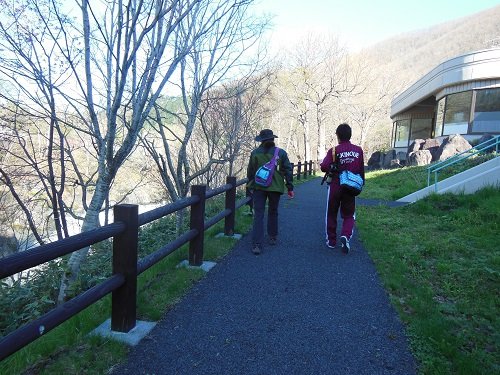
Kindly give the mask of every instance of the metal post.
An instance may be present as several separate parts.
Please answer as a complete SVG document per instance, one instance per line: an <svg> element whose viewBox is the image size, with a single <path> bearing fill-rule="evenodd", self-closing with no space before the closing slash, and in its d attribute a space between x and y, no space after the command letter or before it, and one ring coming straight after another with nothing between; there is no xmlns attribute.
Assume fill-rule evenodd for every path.
<svg viewBox="0 0 500 375"><path fill-rule="evenodd" d="M112 292L111 330L119 332L129 332L136 324L136 309L138 244L138 205L132 205L126 204L122 205L118 205L114 207L114 222L123 222L127 225L125 232L113 238L113 274L123 274L125 278L125 283L119 288Z"/></svg>
<svg viewBox="0 0 500 375"><path fill-rule="evenodd" d="M236 199L236 177L228 176L226 179L226 184L229 184L233 187L225 193L225 208L230 210L231 214L225 217L224 234L226 236L232 236L234 233L235 221Z"/></svg>
<svg viewBox="0 0 500 375"><path fill-rule="evenodd" d="M190 225L190 229L195 229L197 233L196 237L191 240L189 246L189 266L201 266L203 262L204 231L205 202L206 190L206 185L195 185L191 187L191 196L197 196L200 198L199 202L194 204L191 206Z"/></svg>

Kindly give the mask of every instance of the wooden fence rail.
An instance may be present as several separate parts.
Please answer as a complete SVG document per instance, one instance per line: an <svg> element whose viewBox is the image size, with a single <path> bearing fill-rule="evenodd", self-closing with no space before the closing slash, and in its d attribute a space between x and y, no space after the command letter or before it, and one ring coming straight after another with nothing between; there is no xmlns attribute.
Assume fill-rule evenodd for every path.
<svg viewBox="0 0 500 375"><path fill-rule="evenodd" d="M311 175L315 174L315 163L311 160L303 163L300 161L296 164L291 162L292 166L292 175L293 177L297 176L297 180L300 180L302 176L304 179ZM296 173L294 170L297 169Z"/></svg>
<svg viewBox="0 0 500 375"><path fill-rule="evenodd" d="M236 191L238 187L247 183L248 178L237 181L235 177L227 177L226 184L217 188L207 191L205 185L195 185L191 187L191 196L175 202L138 215L138 205L118 205L114 207L114 223L61 240L11 255L0 260L0 280L7 277L108 239L113 238L112 276L102 282L29 323L8 334L0 340L0 360L4 359L43 335L110 293L112 294L111 329L117 332L128 332L136 326L137 276L145 271L185 244L189 242L189 265L200 266L203 262L203 253L204 231L224 219L224 234L230 236L234 234L235 218L236 210L250 201L250 196L236 201ZM138 233L141 226L190 206L190 226L189 230L161 248L141 259L138 259ZM213 217L205 220L205 201L225 192L225 209ZM294 175L299 179L313 173L313 161L291 166L298 169Z"/></svg>

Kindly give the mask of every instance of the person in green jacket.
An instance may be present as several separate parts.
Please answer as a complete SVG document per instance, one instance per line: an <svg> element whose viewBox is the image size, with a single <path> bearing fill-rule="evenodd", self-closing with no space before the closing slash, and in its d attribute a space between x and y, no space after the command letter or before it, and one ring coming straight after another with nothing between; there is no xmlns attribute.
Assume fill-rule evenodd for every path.
<svg viewBox="0 0 500 375"><path fill-rule="evenodd" d="M272 130L268 129L264 129L255 137L255 141L261 142L259 146L251 152L247 169L248 187L252 194L253 207L254 211L253 232L253 243L252 252L256 255L261 254L264 236L264 214L266 202L268 200L267 232L269 239L269 243L274 246L277 242L278 230L278 208L281 195L285 192L285 185L290 199L294 197L292 178L292 167L286 151L279 148L277 165L269 187L262 186L255 183L255 174L260 167L271 160L274 154L276 146L273 140L279 136L274 135Z"/></svg>

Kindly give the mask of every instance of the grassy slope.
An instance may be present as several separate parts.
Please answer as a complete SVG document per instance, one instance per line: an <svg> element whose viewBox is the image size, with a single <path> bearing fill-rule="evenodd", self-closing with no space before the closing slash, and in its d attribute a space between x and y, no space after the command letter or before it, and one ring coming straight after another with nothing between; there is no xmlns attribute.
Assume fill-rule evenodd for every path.
<svg viewBox="0 0 500 375"><path fill-rule="evenodd" d="M452 195L432 196L409 206L391 209L384 207L359 207L357 219L361 238L374 261L384 285L407 327L413 351L418 360L421 374L489 374L500 373L499 349L500 337L500 324L497 316L500 309L500 257L499 246L500 224L500 189L486 189L473 195ZM367 175L367 189L363 193L364 198L396 199L407 194L411 184L425 170L417 167L394 171L372 172ZM414 185L419 189L421 182Z"/></svg>

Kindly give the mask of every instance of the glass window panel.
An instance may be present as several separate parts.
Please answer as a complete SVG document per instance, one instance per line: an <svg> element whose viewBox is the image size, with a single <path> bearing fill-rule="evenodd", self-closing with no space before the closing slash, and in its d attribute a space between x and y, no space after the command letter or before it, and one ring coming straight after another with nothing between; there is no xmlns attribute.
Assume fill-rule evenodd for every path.
<svg viewBox="0 0 500 375"><path fill-rule="evenodd" d="M496 88L494 89L489 89L477 90L476 95L475 112L473 121L472 132L477 133L489 132L500 133L500 89Z"/></svg>
<svg viewBox="0 0 500 375"><path fill-rule="evenodd" d="M410 120L400 120L396 122L395 147L406 147L408 146L409 136Z"/></svg>
<svg viewBox="0 0 500 375"><path fill-rule="evenodd" d="M431 137L432 129L432 119L412 119L411 126L411 133L410 140L412 141L416 139L427 139Z"/></svg>
<svg viewBox="0 0 500 375"><path fill-rule="evenodd" d="M443 135L458 134L468 134L468 129L472 96L472 91L467 91L447 96L445 116L444 117L444 124Z"/></svg>

